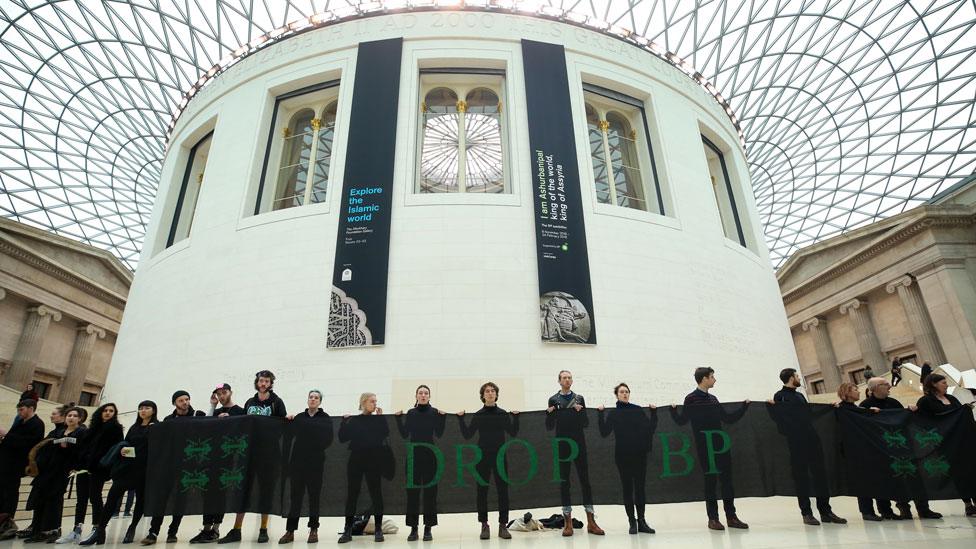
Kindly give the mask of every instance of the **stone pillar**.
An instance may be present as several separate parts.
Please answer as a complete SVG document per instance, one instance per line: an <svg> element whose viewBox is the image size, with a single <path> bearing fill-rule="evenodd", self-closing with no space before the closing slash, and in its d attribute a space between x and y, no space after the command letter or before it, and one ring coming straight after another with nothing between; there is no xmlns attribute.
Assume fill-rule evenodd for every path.
<svg viewBox="0 0 976 549"><path fill-rule="evenodd" d="M885 289L889 294L893 294L897 291L907 317L913 336L916 349L920 362L929 362L934 368L946 363L945 354L935 332L933 324L919 289L918 285L913 277L906 275L888 284Z"/></svg>
<svg viewBox="0 0 976 549"><path fill-rule="evenodd" d="M842 315L848 315L852 324L864 364L871 366L872 371L878 376L882 375L889 370L888 363L881 349L869 312L867 302L859 299L854 299L842 305L839 310Z"/></svg>
<svg viewBox="0 0 976 549"><path fill-rule="evenodd" d="M830 337L827 328L826 320L822 317L815 317L802 324L802 330L811 332L813 337L819 366L825 385L825 389L829 392L835 391L842 381L840 371L837 366L837 362Z"/></svg>
<svg viewBox="0 0 976 549"><path fill-rule="evenodd" d="M23 391L25 386L32 381L39 356L47 330L51 321L60 321L62 313L44 305L29 308L23 331L18 342L11 365L6 377L5 384L19 391Z"/></svg>
<svg viewBox="0 0 976 549"><path fill-rule="evenodd" d="M93 349L97 339L103 339L106 335L104 330L94 325L89 324L78 328L76 337L66 373L60 388L57 400L62 403L78 402L91 361Z"/></svg>

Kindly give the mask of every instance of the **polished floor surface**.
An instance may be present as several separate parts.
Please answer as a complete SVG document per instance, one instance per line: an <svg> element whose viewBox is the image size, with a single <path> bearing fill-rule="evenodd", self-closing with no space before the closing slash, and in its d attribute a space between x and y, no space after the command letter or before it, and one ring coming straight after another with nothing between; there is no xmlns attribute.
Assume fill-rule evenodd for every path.
<svg viewBox="0 0 976 549"><path fill-rule="evenodd" d="M648 506L648 520L658 534L633 536L627 534L627 523L621 506L597 507L598 521L607 532L602 538L579 532L571 538L562 538L557 530L527 533L513 532L511 541L497 539L493 530L491 541L478 540L479 527L473 514L443 515L431 542L407 542L402 516L391 517L401 528L398 534L386 535L386 542L378 546L385 549L396 547L424 549L458 547L530 547L534 549L598 547L602 549L658 547L719 548L741 548L868 547L949 549L954 548L976 548L976 518L964 517L962 503L958 501L932 502L933 509L946 515L940 520L870 523L861 522L854 498L835 498L832 503L837 514L849 519L849 524L814 527L802 525L794 498L777 497L736 500L740 517L751 525L748 531L713 532L705 528L704 504L698 503ZM249 516L244 528L244 543L219 546L223 549L275 547L284 527L284 519L274 517L270 525L271 544L254 544L258 528L257 517ZM154 549L189 549L186 541L198 531L200 517L185 517L180 533L180 542L176 544L157 543ZM327 518L321 522L319 547L334 547L338 536L330 534L341 529L341 519ZM110 525L108 546L120 539L127 523L118 518ZM344 548L374 546L371 536L356 539ZM293 548L305 549L307 530L298 530ZM135 544L125 547L136 549L148 526L148 520L142 520ZM549 516L558 509L533 511L533 516ZM19 540L12 545L21 546Z"/></svg>

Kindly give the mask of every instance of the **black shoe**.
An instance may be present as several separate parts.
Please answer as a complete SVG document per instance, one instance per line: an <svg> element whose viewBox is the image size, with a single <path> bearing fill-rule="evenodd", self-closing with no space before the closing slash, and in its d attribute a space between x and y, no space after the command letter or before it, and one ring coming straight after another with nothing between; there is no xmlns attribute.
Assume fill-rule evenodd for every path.
<svg viewBox="0 0 976 549"><path fill-rule="evenodd" d="M385 540L384 535L381 529L380 530L376 530L374 533L374 542L384 542Z"/></svg>
<svg viewBox="0 0 976 549"><path fill-rule="evenodd" d="M16 537L18 538L25 539L33 536L33 530L32 526L27 528L16 532Z"/></svg>
<svg viewBox="0 0 976 549"><path fill-rule="evenodd" d="M432 536L431 526L425 526L422 540L425 541L432 541L433 537Z"/></svg>
<svg viewBox="0 0 976 549"><path fill-rule="evenodd" d="M411 529L410 533L407 538L407 541L417 541L419 538L418 531L418 527L416 526L412 526Z"/></svg>
<svg viewBox="0 0 976 549"><path fill-rule="evenodd" d="M188 541L191 544L204 543L204 538L209 537L211 530L206 527Z"/></svg>
<svg viewBox="0 0 976 549"><path fill-rule="evenodd" d="M654 534L656 531L651 527L649 525L644 518L639 518L637 521L638 532L643 533L650 534Z"/></svg>
<svg viewBox="0 0 976 549"><path fill-rule="evenodd" d="M900 516L892 512L884 512L880 513L880 517L881 516L883 520L902 520Z"/></svg>
<svg viewBox="0 0 976 549"><path fill-rule="evenodd" d="M879 516L872 513L863 513L861 518L865 521L878 522L885 520L882 516Z"/></svg>
<svg viewBox="0 0 976 549"><path fill-rule="evenodd" d="M152 545L156 543L157 539L157 535L153 532L149 532L145 538L140 542L140 545L145 546Z"/></svg>
<svg viewBox="0 0 976 549"><path fill-rule="evenodd" d="M631 535L636 535L638 532L637 523L636 519L628 519L629 523L629 528L628 533Z"/></svg>
<svg viewBox="0 0 976 549"><path fill-rule="evenodd" d="M838 516L831 511L821 513L820 518L821 522L826 523L843 524L847 524L847 520Z"/></svg>
<svg viewBox="0 0 976 549"><path fill-rule="evenodd" d="M261 528L257 539L257 543L269 543L269 537L268 532L266 528Z"/></svg>
<svg viewBox="0 0 976 549"><path fill-rule="evenodd" d="M976 505L968 505L968 503L965 507L965 515L968 516L976 516Z"/></svg>
<svg viewBox="0 0 976 549"><path fill-rule="evenodd" d="M341 543L346 543L351 542L353 538L352 537L350 529L346 529L339 538L338 543L343 544Z"/></svg>
<svg viewBox="0 0 976 549"><path fill-rule="evenodd" d="M802 521L805 525L816 526L820 526L821 522L811 515L802 515Z"/></svg>
<svg viewBox="0 0 976 549"><path fill-rule="evenodd" d="M168 532L166 539L166 543L174 543L178 542L177 534L174 532L170 532L169 534Z"/></svg>
<svg viewBox="0 0 976 549"><path fill-rule="evenodd" d="M105 531L103 528L97 527L87 538L79 543L80 546L102 545L105 544Z"/></svg>
<svg viewBox="0 0 976 549"><path fill-rule="evenodd" d="M944 517L941 513L935 512L929 509L925 509L927 510L922 510L918 512L919 518L924 519L940 519Z"/></svg>
<svg viewBox="0 0 976 549"><path fill-rule="evenodd" d="M130 524L121 542L123 544L130 544L134 542L135 530L135 524Z"/></svg>
<svg viewBox="0 0 976 549"><path fill-rule="evenodd" d="M232 543L241 541L241 530L237 528L233 528L228 531L226 535L218 539L217 544L223 544Z"/></svg>

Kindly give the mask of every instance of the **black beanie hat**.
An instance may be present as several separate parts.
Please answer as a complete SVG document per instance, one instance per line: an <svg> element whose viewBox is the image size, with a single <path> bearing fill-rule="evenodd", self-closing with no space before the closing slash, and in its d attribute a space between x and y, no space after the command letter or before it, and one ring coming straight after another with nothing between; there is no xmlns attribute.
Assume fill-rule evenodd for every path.
<svg viewBox="0 0 976 549"><path fill-rule="evenodd" d="M184 390L179 390L175 392L174 392L172 396L171 403L174 404L176 400L182 396L186 396L188 397L190 396L188 392Z"/></svg>

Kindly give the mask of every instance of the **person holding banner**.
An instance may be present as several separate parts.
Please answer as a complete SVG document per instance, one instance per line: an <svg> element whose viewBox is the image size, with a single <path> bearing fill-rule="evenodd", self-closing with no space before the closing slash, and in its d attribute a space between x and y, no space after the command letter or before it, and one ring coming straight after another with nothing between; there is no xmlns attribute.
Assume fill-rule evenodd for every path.
<svg viewBox="0 0 976 549"><path fill-rule="evenodd" d="M285 404L273 391L275 376L270 370L262 370L255 374L254 386L256 391L255 395L246 401L244 408L247 415L254 415L285 418L287 414ZM276 470L262 471L258 476L259 493L264 506L270 505L278 471ZM245 513L240 512L236 515L234 527L223 537L218 540L218 544L241 542L241 534ZM268 529L269 513L261 513L261 521L257 543L265 543L269 541ZM250 496L253 486L254 476L250 475L246 478L248 483L245 492L245 499Z"/></svg>
<svg viewBox="0 0 976 549"><path fill-rule="evenodd" d="M233 393L230 385L225 382L216 386L211 395L211 402L216 398L217 403L210 415L217 418L246 415L244 409L240 406L233 403ZM202 516L203 528L198 534L189 540L189 544L208 543L216 542L220 539L219 526L223 519L223 514L206 514ZM209 491L207 498L221 499L221 495L219 491Z"/></svg>
<svg viewBox="0 0 976 549"><path fill-rule="evenodd" d="M557 437L572 439L578 449L578 455L573 461L559 461L560 492L564 521L563 536L573 536L570 484L570 467L574 464L580 485L587 519L587 532L594 535L606 535L596 522L593 505L592 491L589 478L587 445L584 432L588 425L588 419L585 409L585 401L583 396L572 391L573 377L569 370L561 370L558 375L560 390L548 399L547 409L546 426L549 431L554 429Z"/></svg>
<svg viewBox="0 0 976 549"><path fill-rule="evenodd" d="M423 541L432 541L432 527L437 525L437 491L436 476L438 465L436 456L431 448L424 445L434 445L434 438L443 436L445 426L445 413L433 407L430 403L430 388L422 383L415 391L415 406L404 415L401 410L396 413L396 423L401 436L415 446L410 447L407 459L413 463L413 479L408 479L407 495L407 505L406 524L412 528L406 541L417 541L418 535L420 500L423 494L424 528Z"/></svg>
<svg viewBox="0 0 976 549"><path fill-rule="evenodd" d="M916 406L918 413L932 417L937 417L941 415L953 412L963 407L959 400L954 396L948 393L948 383L946 377L940 374L930 374L925 379L923 386L924 395L918 399ZM963 496L966 516L976 516L976 501L972 496L974 486L966 486L965 482L958 474L954 477L957 489ZM969 466L968 460L972 459L972 456L956 456L953 465L953 470L960 471L965 467ZM973 409L973 402L964 405Z"/></svg>
<svg viewBox="0 0 976 549"><path fill-rule="evenodd" d="M382 409L377 406L377 397L373 392L361 393L359 405L360 414L354 416L344 415L338 431L338 441L347 442L350 453L347 465L347 493L345 511L345 527L337 543L347 543L352 541L352 528L362 484L365 480L372 504L375 528L374 533L374 541L379 542L385 541L382 529L383 515L383 498L381 488L381 479L385 473L391 473L393 455L388 445L389 428L386 419L381 417Z"/></svg>
<svg viewBox="0 0 976 549"><path fill-rule="evenodd" d="M722 531L726 529L718 519L717 483L721 482L724 508L729 528L748 529L748 525L738 518L734 504L730 442L721 427L723 423L733 423L741 419L746 413L750 402L747 398L739 410L731 414L726 412L715 396L708 392L717 382L713 369L709 367L698 367L693 374L698 387L685 397L683 412L679 413L673 403L671 410L672 416L676 423L683 425L691 421L699 462L705 476L705 498L709 529ZM709 452L713 442L720 444L724 451L714 451L712 457L715 463L709 463ZM710 465L716 466L717 471L709 472ZM725 437L716 441L715 434Z"/></svg>
<svg viewBox="0 0 976 549"><path fill-rule="evenodd" d="M598 406L598 425L601 436L606 437L613 433L615 446L614 459L622 485L624 506L629 523L629 534L647 533L654 534L655 530L649 526L645 519L647 460L654 432L657 426L656 406L650 406L650 419L643 411L641 407L630 402L630 390L628 384L620 382L613 390L617 400L614 410L605 414L603 405Z"/></svg>
<svg viewBox="0 0 976 549"><path fill-rule="evenodd" d="M857 413L877 413L881 410L877 408L862 408L857 405L857 402L860 398L860 392L856 384L849 382L844 382L838 387L837 394L841 400L833 406L841 409ZM884 521L883 517L875 514L874 510L873 499L869 496L857 496L858 508L863 520L868 521L877 522ZM840 451L843 453L843 446Z"/></svg>
<svg viewBox="0 0 976 549"><path fill-rule="evenodd" d="M156 402L146 400L139 403L136 421L129 429L124 439L127 444L119 449L119 456L115 458L115 464L112 469L112 484L96 528L89 537L78 544L82 546L101 545L106 542L106 528L114 511L121 503L122 498L128 490L134 489L136 493L136 501L132 521L123 538L122 543L132 543L138 523L142 517L145 503L145 492L147 473L149 428L158 422Z"/></svg>
<svg viewBox="0 0 976 549"><path fill-rule="evenodd" d="M482 459L476 464L475 469L482 482L477 482L477 507L478 519L481 524L480 540L490 539L490 529L488 523L487 498L488 486L493 477L496 486L499 520L498 537L502 539L512 539L507 527L509 516L509 501L508 484L500 475L497 464L499 451L504 444L507 436L515 437L518 433L519 423L518 411L507 412L496 404L501 391L495 383L488 381L480 387L479 394L484 406L474 414L469 425L464 422L465 410L458 411L461 434L466 439L471 439L476 433L479 437L477 444L482 451ZM504 463L507 470L507 458Z"/></svg>
<svg viewBox="0 0 976 549"><path fill-rule="evenodd" d="M790 455L790 463L803 523L812 526L819 526L822 522L827 523L846 524L847 520L836 515L830 506L829 489L822 445L820 437L813 425L814 414L803 394L797 390L803 385L797 369L787 368L781 371L779 377L784 387L775 394L768 409L780 432L786 438ZM812 493L816 493L816 503L820 518L819 522L813 515L810 500ZM817 415L824 415L831 408L821 408ZM814 485L811 490L811 479Z"/></svg>
<svg viewBox="0 0 976 549"><path fill-rule="evenodd" d="M296 416L287 416L293 423L293 432L300 430L307 435L299 437L293 436L291 441L286 440L285 449L290 448L290 456L285 461L289 464L291 505L287 520L286 532L279 540L279 545L294 542L294 533L297 529L304 495L307 491L309 506L309 532L308 543L316 543L318 539L317 531L319 526L320 499L325 461L325 450L333 441L332 421L327 413L321 408L322 396L320 390L311 390L307 397L307 409Z"/></svg>

